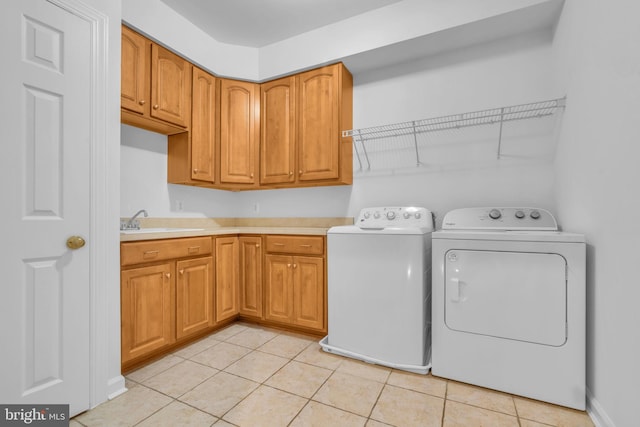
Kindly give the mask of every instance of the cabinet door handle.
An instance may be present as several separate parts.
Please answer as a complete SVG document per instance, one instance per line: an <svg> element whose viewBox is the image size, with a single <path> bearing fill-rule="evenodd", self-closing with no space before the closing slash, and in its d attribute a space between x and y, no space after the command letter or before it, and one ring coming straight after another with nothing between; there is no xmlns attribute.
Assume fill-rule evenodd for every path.
<svg viewBox="0 0 640 427"><path fill-rule="evenodd" d="M299 170L299 175L302 175L303 173L303 171L301 170Z"/></svg>
<svg viewBox="0 0 640 427"><path fill-rule="evenodd" d="M171 273L165 273L165 277L168 279L169 279L171 275L169 274Z"/></svg>
<svg viewBox="0 0 640 427"><path fill-rule="evenodd" d="M197 174L199 170L198 169L194 169L193 171L196 175Z"/></svg>
<svg viewBox="0 0 640 427"><path fill-rule="evenodd" d="M158 103L157 105L156 103L153 107L153 109L156 109L156 111L159 107Z"/></svg>
<svg viewBox="0 0 640 427"><path fill-rule="evenodd" d="M293 171L290 171L289 174L289 176L292 176L293 175Z"/></svg>
<svg viewBox="0 0 640 427"><path fill-rule="evenodd" d="M297 264L294 263L293 266L294 269L297 268Z"/></svg>
<svg viewBox="0 0 640 427"><path fill-rule="evenodd" d="M291 264L289 262L287 265L288 268L291 268Z"/></svg>
<svg viewBox="0 0 640 427"><path fill-rule="evenodd" d="M139 106L140 104L141 106L145 104L147 102L144 100L140 100L139 102Z"/></svg>
<svg viewBox="0 0 640 427"><path fill-rule="evenodd" d="M256 244L255 246L256 248L260 248L260 244Z"/></svg>
<svg viewBox="0 0 640 427"><path fill-rule="evenodd" d="M178 272L182 275L184 274L184 269L182 269Z"/></svg>
<svg viewBox="0 0 640 427"><path fill-rule="evenodd" d="M188 252L189 254L198 253L200 249L200 246L193 246L188 248Z"/></svg>
<svg viewBox="0 0 640 427"><path fill-rule="evenodd" d="M143 258L145 259L154 258L158 256L159 252L160 251L156 250L154 251L145 251L143 254Z"/></svg>

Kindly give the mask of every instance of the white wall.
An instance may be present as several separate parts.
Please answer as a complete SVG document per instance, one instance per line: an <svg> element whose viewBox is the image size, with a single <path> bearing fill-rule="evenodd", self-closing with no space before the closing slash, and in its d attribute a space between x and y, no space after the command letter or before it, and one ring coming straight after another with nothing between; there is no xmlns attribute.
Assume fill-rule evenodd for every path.
<svg viewBox="0 0 640 427"><path fill-rule="evenodd" d="M420 139L423 166L416 168L412 147L405 149L404 141L385 141L386 147L371 145L372 170L359 171L355 160L353 186L254 191L235 193L166 184L166 137L126 126L122 130L122 216L129 216L139 209L146 208L152 216L236 216L240 217L355 216L362 207L377 205L422 205L440 214L455 207L486 205L531 205L553 210L553 157L555 153L555 121L542 119L522 125L505 124L501 160L495 159L499 127L477 128L446 135L429 134L429 140ZM546 31L480 45L354 76L354 127L365 127L548 99L563 95L553 90L550 35ZM183 212L177 212L175 208L177 200L183 200Z"/></svg>
<svg viewBox="0 0 640 427"><path fill-rule="evenodd" d="M573 231L585 233L588 244L587 288L588 292L587 384L592 400L592 410L600 411L604 425L627 427L638 425L640 358L640 311L638 307L640 292L635 268L638 264L638 238L640 234L638 185L640 181L638 162L640 155L640 124L638 113L640 109L640 27L636 19L640 14L640 2L630 0L608 3L595 0L567 0L553 44L558 87L568 94L568 105L564 119L556 164L557 186L556 197L560 221Z"/></svg>

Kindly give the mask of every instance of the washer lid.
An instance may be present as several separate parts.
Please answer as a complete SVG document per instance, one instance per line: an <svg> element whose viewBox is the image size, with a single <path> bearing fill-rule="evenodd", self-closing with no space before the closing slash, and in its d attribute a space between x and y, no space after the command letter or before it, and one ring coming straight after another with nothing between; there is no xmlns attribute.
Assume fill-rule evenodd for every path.
<svg viewBox="0 0 640 427"><path fill-rule="evenodd" d="M539 231L558 231L557 222L551 213L545 209L526 207L479 207L477 208L467 208L452 210L445 215L442 226L442 230L516 230Z"/></svg>

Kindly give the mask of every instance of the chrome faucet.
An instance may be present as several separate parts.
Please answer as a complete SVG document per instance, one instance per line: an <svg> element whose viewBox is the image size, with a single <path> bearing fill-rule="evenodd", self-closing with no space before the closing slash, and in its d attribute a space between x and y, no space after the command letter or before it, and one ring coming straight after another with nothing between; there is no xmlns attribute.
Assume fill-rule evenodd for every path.
<svg viewBox="0 0 640 427"><path fill-rule="evenodd" d="M134 229L136 230L140 229L140 224L139 220L135 219L141 214L145 215L143 216L148 218L148 214L146 210L142 209L141 209L132 217L126 222L122 220L121 219L120 230L130 230Z"/></svg>

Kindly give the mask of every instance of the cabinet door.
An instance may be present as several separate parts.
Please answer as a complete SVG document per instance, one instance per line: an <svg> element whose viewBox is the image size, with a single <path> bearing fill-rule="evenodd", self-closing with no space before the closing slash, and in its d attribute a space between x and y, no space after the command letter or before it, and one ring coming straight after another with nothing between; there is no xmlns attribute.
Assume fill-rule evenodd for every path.
<svg viewBox="0 0 640 427"><path fill-rule="evenodd" d="M262 318L263 313L262 304L262 245L260 237L239 237L240 253L239 267L240 279L240 284L239 288L240 296L240 301L239 310L239 314L258 318Z"/></svg>
<svg viewBox="0 0 640 427"><path fill-rule="evenodd" d="M149 65L150 49L150 42L145 38L122 25L121 76L121 107L140 114L148 114L149 110L149 92L150 90L149 81L150 63Z"/></svg>
<svg viewBox="0 0 640 427"><path fill-rule="evenodd" d="M317 329L324 329L324 262L323 258L317 257L293 257L293 273L294 279L293 284L293 323L302 326Z"/></svg>
<svg viewBox="0 0 640 427"><path fill-rule="evenodd" d="M151 117L166 121L185 128L190 124L191 96L192 86L192 68L191 64L179 56L160 46L152 43L151 92Z"/></svg>
<svg viewBox="0 0 640 427"><path fill-rule="evenodd" d="M259 106L257 97L259 86L254 83L221 79L220 130L220 179L222 183L254 184L256 180L255 175L258 155L259 117Z"/></svg>
<svg viewBox="0 0 640 427"><path fill-rule="evenodd" d="M274 255L265 255L265 272L266 276L265 285L265 319L287 323L291 323L293 312L293 304L292 285L293 275L292 270L293 262L292 257L288 256Z"/></svg>
<svg viewBox="0 0 640 427"><path fill-rule="evenodd" d="M180 339L214 325L213 312L213 257L207 257L188 260L178 261L176 265L176 338Z"/></svg>
<svg viewBox="0 0 640 427"><path fill-rule="evenodd" d="M239 261L238 242L238 237L222 237L216 239L216 281L215 285L216 291L216 322L235 317L238 313Z"/></svg>
<svg viewBox="0 0 640 427"><path fill-rule="evenodd" d="M174 323L173 315L172 270L170 263L121 271L121 356L123 362L145 355L175 341L172 327Z"/></svg>
<svg viewBox="0 0 640 427"><path fill-rule="evenodd" d="M260 184L286 183L295 181L295 149L296 127L295 115L296 91L296 77L288 77L261 84L261 132L260 155Z"/></svg>
<svg viewBox="0 0 640 427"><path fill-rule="evenodd" d="M194 66L193 69L193 87L191 141L191 179L211 182L215 182L215 144L216 128L215 124L216 106L216 95L215 91L216 81L215 77Z"/></svg>
<svg viewBox="0 0 640 427"><path fill-rule="evenodd" d="M335 179L339 177L339 159L341 135L340 130L340 93L339 64L309 71L299 75L298 130L298 180L302 181Z"/></svg>

